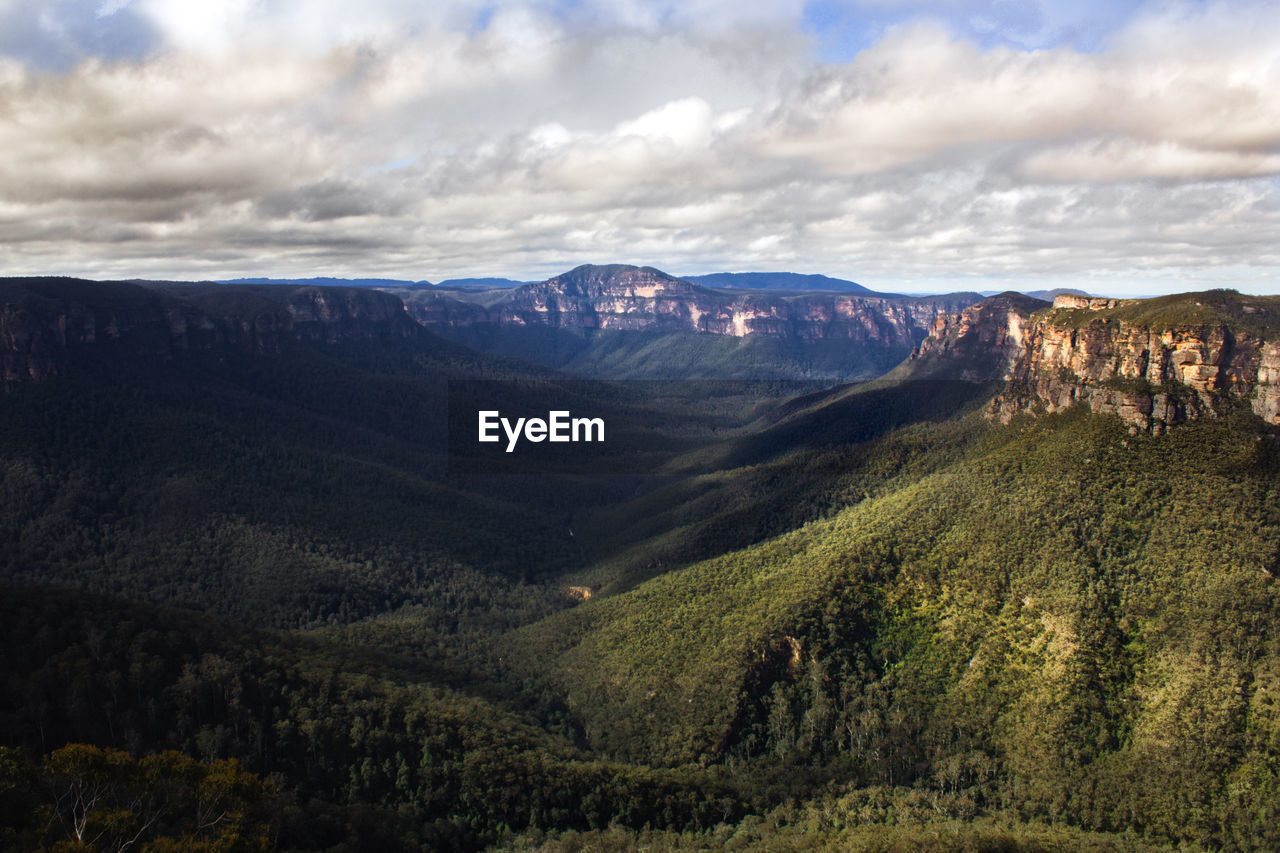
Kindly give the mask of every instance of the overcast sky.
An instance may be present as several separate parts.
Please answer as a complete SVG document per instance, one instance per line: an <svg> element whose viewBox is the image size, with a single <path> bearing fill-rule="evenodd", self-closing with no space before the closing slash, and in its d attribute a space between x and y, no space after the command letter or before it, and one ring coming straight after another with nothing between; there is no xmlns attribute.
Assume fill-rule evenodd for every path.
<svg viewBox="0 0 1280 853"><path fill-rule="evenodd" d="M495 275L537 280L588 261L650 264L677 274L774 269L827 273L886 290L920 291L1078 286L1101 293L1142 294L1220 286L1280 294L1280 2L1201 3L836 0L683 0L672 2L401 0L0 0L0 274L65 274L95 277L379 276L418 279Z"/></svg>

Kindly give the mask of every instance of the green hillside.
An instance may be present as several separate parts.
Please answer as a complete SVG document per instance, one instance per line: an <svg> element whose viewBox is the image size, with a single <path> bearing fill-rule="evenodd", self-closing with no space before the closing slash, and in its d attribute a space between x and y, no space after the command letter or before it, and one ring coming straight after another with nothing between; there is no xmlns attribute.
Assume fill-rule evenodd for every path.
<svg viewBox="0 0 1280 853"><path fill-rule="evenodd" d="M0 648L6 662L6 691L0 699L0 724L7 742L52 752L69 741L134 752L176 750L206 762L237 760L250 772L274 780L275 798L267 823L289 849L472 849L509 831L539 824L589 831L617 820L631 826L680 827L740 813L744 806L731 790L700 771L665 772L601 761L490 702L424 683L420 670L397 668L388 657L304 638L251 631L220 620L64 591L1 587ZM42 809L62 810L67 804L57 796L62 787L119 787L91 763L51 774L49 792L20 784L33 770L20 752L0 744L0 832L7 849L27 849L62 832ZM271 849L241 846L233 839L211 849ZM142 801L155 795L142 784ZM52 771L60 755L46 761Z"/></svg>
<svg viewBox="0 0 1280 853"><path fill-rule="evenodd" d="M1057 309L1052 313L1054 322L1061 325L1085 326L1094 321L1118 320L1132 325L1160 328L1189 327L1225 324L1238 333L1260 334L1273 330L1280 324L1280 297L1242 294L1234 290L1221 289L1187 294L1176 294L1143 300L1125 300L1115 307L1101 310Z"/></svg>
<svg viewBox="0 0 1280 853"><path fill-rule="evenodd" d="M152 849L421 850L1263 850L1280 846L1280 599L1280 433L1241 406L1152 436L1082 410L1003 425L982 416L997 385L935 380L801 388L781 381L589 383L472 350L421 330L389 294L315 289L34 282L3 283L7 381L0 418L0 850L52 849L67 838L59 792L108 785L92 820L118 839L132 826ZM524 405L598 406L634 445L652 475L461 475L446 456L450 380L522 380L502 392ZM213 797L235 804L237 841L183 817ZM77 322L120 334L75 342Z"/></svg>
<svg viewBox="0 0 1280 853"><path fill-rule="evenodd" d="M872 484L852 465L845 481L867 496L786 534L669 571L625 593L600 598L516 632L513 652L527 650L526 665L543 668L548 660L592 746L630 761L727 762L767 777L780 766L823 773L854 785L901 786L964 798L974 809L998 808L1102 830L1132 829L1217 846L1268 847L1279 803L1276 774L1277 598L1274 581L1280 528L1277 437L1248 417L1190 425L1164 437L1131 437L1116 421L1073 415L1005 428L958 420L939 429L941 442L916 447L926 460L949 442L946 461ZM915 438L911 428L865 448L869 454L898 453Z"/></svg>
<svg viewBox="0 0 1280 853"><path fill-rule="evenodd" d="M483 574L477 595L490 596L536 575L574 565L579 559L563 535L555 500L517 511L509 501L463 489L445 480L443 390L413 379L370 374L303 350L286 359L233 358L217 363L190 362L144 372L89 375L15 387L0 406L1 491L0 573L15 580L72 584L139 599L197 607L282 627L299 627L369 615L400 604L459 594Z"/></svg>
<svg viewBox="0 0 1280 853"><path fill-rule="evenodd" d="M776 379L844 381L875 378L910 354L909 345L890 348L854 345L842 340L803 341L761 336L737 337L686 332L605 330L530 326L464 326L438 329L439 334L477 350L555 368L576 375L615 380L658 379Z"/></svg>

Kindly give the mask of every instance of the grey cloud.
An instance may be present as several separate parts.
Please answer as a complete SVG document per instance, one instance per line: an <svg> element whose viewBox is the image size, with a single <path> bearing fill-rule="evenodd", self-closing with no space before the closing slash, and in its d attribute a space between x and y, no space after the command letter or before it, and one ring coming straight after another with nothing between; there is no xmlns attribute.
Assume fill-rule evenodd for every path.
<svg viewBox="0 0 1280 853"><path fill-rule="evenodd" d="M934 26L901 28L844 67L808 64L804 38L787 32L771 40L761 22L744 14L715 29L686 26L674 4L656 19L636 3L637 24L624 27L626 9L589 5L578 12L595 22L585 31L525 4L500 4L488 26L472 34L433 19L389 36L377 28L400 7L375 3L371 25L354 41L302 33L277 47L182 46L184 21L164 20L169 46L141 62L86 61L56 74L0 62L0 255L10 272L74 272L107 276L372 275L435 279L482 270L532 278L584 261L633 261L689 272L785 266L840 274L882 286L959 276L1086 276L1252 266L1260 280L1280 265L1276 175L1280 169L1280 73L1271 62L1280 28L1222 48L1183 49L1182 33L1202 20L1182 14L1143 17L1106 52L984 50ZM303 7L264 5L269 32ZM765 11L777 22L797 10L784 2ZM321 3L316 14L335 16L339 5Z"/></svg>
<svg viewBox="0 0 1280 853"><path fill-rule="evenodd" d="M299 187L268 194L254 202L254 209L258 217L268 220L293 217L312 222L322 222L339 219L374 216L387 217L407 214L410 203L406 198L397 198L395 193L361 182L339 177L326 179Z"/></svg>
<svg viewBox="0 0 1280 853"><path fill-rule="evenodd" d="M1070 180L1144 178L1152 159L1141 154L1127 158L1104 153L1108 175L1082 161L1087 147L1109 142L1134 148L1181 149L1181 158L1168 157L1163 177L1231 177L1275 171L1276 163L1268 158L1280 145L1280 71L1271 60L1274 42L1210 54L1198 51L1185 55L1167 51L1153 57L1151 45L1136 42L1109 54L1083 55L1063 48L1027 53L999 49L983 52L932 24L899 30L843 68L822 70L785 99L762 130L759 142L764 153L807 158L832 173L874 172L916 162L927 165L957 148L981 142L1012 141L1023 143L1028 177L1043 178L1054 172L1053 157L1077 162ZM1280 13L1272 13L1272 34L1280 29Z"/></svg>

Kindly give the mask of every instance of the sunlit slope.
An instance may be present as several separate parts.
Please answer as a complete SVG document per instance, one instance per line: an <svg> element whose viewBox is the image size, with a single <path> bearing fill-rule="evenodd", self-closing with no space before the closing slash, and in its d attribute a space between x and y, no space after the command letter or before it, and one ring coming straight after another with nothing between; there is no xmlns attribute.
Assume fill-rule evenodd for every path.
<svg viewBox="0 0 1280 853"><path fill-rule="evenodd" d="M603 593L617 592L670 569L760 542L837 512L868 497L885 494L990 442L993 436L980 419L962 417L987 403L993 386L952 380L842 386L794 398L761 412L754 430L734 440L708 445L680 456L668 466L676 475L658 479L633 500L584 515L576 522L597 559L594 566L574 579Z"/></svg>
<svg viewBox="0 0 1280 853"><path fill-rule="evenodd" d="M436 333L480 351L551 367L571 374L606 379L807 379L833 381L871 378L883 374L909 354L909 347L856 349L846 341L801 341L762 336L737 337L684 331L667 331L555 328L532 326L433 328Z"/></svg>
<svg viewBox="0 0 1280 853"><path fill-rule="evenodd" d="M591 744L617 755L666 763L733 757L848 762L850 776L861 783L910 784L971 793L975 800L1107 828L1134 824L1173 837L1224 838L1235 823L1254 833L1262 814L1277 814L1276 766L1280 735L1273 698L1280 689L1280 655L1275 632L1280 608L1274 578L1280 541L1280 442L1250 416L1187 425L1162 437L1131 436L1113 419L1071 415L1008 427L986 426L998 440L977 452L797 530L655 578L626 593L596 599L517 633L514 652L563 686Z"/></svg>

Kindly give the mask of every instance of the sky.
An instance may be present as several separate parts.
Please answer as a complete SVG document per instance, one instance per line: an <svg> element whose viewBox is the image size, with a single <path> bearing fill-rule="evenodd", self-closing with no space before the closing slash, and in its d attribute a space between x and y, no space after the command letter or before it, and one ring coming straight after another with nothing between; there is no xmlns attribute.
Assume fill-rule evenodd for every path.
<svg viewBox="0 0 1280 853"><path fill-rule="evenodd" d="M491 0L361 0L0 0L0 275L57 274L94 278L383 277L436 281L469 275L541 280L582 263L645 263L676 274L788 270L849 278L880 291L921 292L1079 287L1099 294L1142 295L1219 287L1280 294L1280 2L751 0Z"/></svg>

